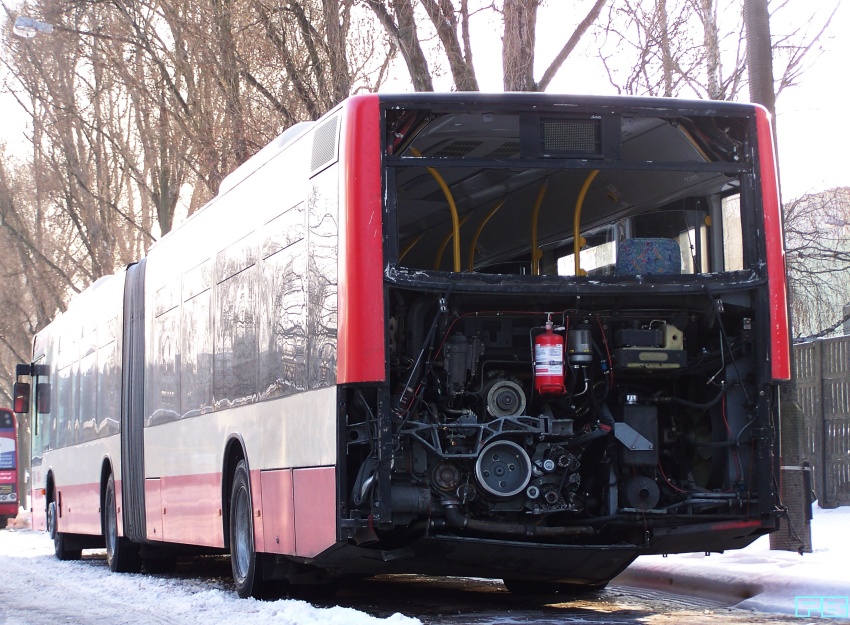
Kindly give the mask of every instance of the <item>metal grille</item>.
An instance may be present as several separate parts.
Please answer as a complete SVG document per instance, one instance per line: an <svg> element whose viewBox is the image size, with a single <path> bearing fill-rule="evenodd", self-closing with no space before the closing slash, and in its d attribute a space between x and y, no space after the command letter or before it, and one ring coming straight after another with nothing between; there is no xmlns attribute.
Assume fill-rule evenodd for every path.
<svg viewBox="0 0 850 625"><path fill-rule="evenodd" d="M334 116L317 128L314 134L311 162L311 174L315 173L324 168L336 160L337 156L337 136L338 116Z"/></svg>
<svg viewBox="0 0 850 625"><path fill-rule="evenodd" d="M486 158L515 158L519 156L520 148L520 143L517 141L508 141L503 144L486 155Z"/></svg>
<svg viewBox="0 0 850 625"><path fill-rule="evenodd" d="M543 120L542 125L543 155L550 156L597 155L601 153L601 125L599 120Z"/></svg>
<svg viewBox="0 0 850 625"><path fill-rule="evenodd" d="M438 157L459 158L465 156L480 146L484 142L475 140L457 140L448 145L443 147L433 154L428 155L431 156Z"/></svg>

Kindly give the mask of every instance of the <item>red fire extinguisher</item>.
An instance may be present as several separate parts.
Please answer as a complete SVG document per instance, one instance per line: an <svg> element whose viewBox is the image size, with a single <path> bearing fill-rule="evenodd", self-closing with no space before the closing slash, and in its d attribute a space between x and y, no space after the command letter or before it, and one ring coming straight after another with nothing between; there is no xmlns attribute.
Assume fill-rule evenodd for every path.
<svg viewBox="0 0 850 625"><path fill-rule="evenodd" d="M565 342L563 337L553 331L553 325L550 319L545 325L545 332L534 337L535 383L535 391L542 395L560 395L566 392L564 381L564 348Z"/></svg>

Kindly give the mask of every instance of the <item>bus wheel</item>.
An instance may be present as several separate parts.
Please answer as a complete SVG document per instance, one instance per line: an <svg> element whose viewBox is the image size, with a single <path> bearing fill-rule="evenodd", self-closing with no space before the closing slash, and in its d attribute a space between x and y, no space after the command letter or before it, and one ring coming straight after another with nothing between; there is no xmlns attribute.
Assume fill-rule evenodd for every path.
<svg viewBox="0 0 850 625"><path fill-rule="evenodd" d="M259 560L254 545L253 515L248 467L245 460L241 460L235 470L230 502L229 533L232 571L237 593L242 598L253 597L262 598L262 572L258 566Z"/></svg>
<svg viewBox="0 0 850 625"><path fill-rule="evenodd" d="M47 526L48 532L54 543L54 551L57 559L64 561L71 560L79 560L81 557L81 549L69 548L68 544L70 541L64 533L58 532L57 522L58 518L58 509L55 501L51 501L48 506L47 513Z"/></svg>
<svg viewBox="0 0 850 625"><path fill-rule="evenodd" d="M141 568L141 559L139 555L139 546L132 543L125 538L118 536L117 515L117 510L114 479L111 473L106 486L103 526L108 565L111 571L123 573L128 572L139 572Z"/></svg>

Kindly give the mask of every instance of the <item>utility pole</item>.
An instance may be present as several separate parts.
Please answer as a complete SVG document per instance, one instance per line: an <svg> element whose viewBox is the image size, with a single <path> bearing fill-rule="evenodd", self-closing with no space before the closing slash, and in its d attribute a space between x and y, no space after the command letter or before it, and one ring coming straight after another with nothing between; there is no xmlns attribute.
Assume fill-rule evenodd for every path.
<svg viewBox="0 0 850 625"><path fill-rule="evenodd" d="M799 443L805 432L805 416L797 400L796 385L793 376L791 382L781 387L779 392L780 402L779 450L780 456L780 498L786 509L786 516L780 520L780 530L770 535L770 549L811 552L811 484L806 472L812 470L805 458L805 444ZM774 146L777 144L774 83L768 0L744 0L744 15L750 100L765 107L773 119ZM792 350L792 375L794 371Z"/></svg>

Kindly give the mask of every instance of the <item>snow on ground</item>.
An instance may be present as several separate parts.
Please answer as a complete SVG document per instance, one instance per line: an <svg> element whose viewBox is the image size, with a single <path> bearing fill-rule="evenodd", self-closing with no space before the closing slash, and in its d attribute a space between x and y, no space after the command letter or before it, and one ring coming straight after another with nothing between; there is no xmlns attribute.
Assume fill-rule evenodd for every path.
<svg viewBox="0 0 850 625"><path fill-rule="evenodd" d="M127 575L112 575L102 558L80 562L61 562L55 559L51 542L45 533L26 530L6 530L0 533L0 622L9 625L36 625L59 622L120 624L125 621L116 621L115 614L125 613L127 625L141 623L163 623L189 625L421 625L421 621L399 614L383 619L349 608L339 607L319 608L298 600L259 601L239 599L232 588L216 579L179 579L141 574Z"/></svg>
<svg viewBox="0 0 850 625"><path fill-rule="evenodd" d="M92 624L108 621L114 625L134 625L139 622L190 625L418 625L420 620L397 614L383 620L347 607L317 608L303 601L285 600L264 602L238 599L228 580L222 576L178 578L148 575L111 575L102 556L83 562L58 562L52 554L52 543L44 533L25 530L0 530L0 623L36 625L69 622ZM794 552L769 551L769 537L763 537L745 549L707 556L700 554L642 557L613 583L631 585L720 600L740 608L789 615L789 622L803 623L828 617L832 623L850 617L850 508L827 510L815 509L812 523L813 553L801 556ZM127 617L125 621L115 619L116 610ZM796 619L808 615L809 621Z"/></svg>
<svg viewBox="0 0 850 625"><path fill-rule="evenodd" d="M613 583L665 589L674 592L724 600L740 608L798 616L820 617L850 619L850 507L824 510L815 506L813 511L812 530L813 553L801 555L795 552L771 551L768 536L762 537L745 549L707 556L703 553L641 557Z"/></svg>

